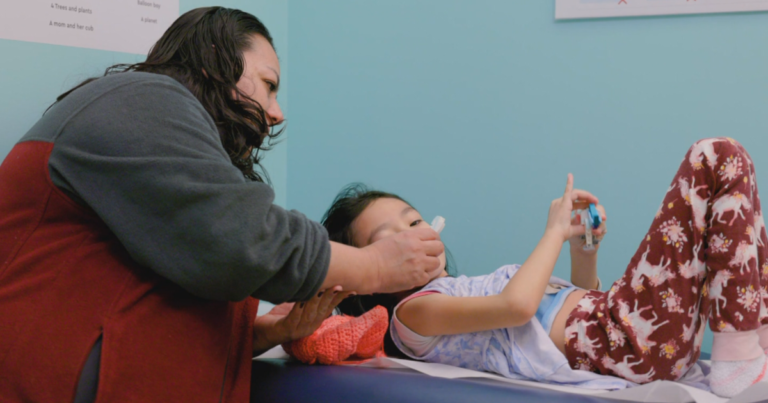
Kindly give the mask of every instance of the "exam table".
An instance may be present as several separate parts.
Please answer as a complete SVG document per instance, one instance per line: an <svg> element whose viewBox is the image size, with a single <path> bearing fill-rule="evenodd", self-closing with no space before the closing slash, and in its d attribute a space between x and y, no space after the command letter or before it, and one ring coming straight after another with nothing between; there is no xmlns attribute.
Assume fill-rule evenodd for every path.
<svg viewBox="0 0 768 403"><path fill-rule="evenodd" d="M454 403L463 402L477 403L526 402L549 403L579 403L616 402L615 400L526 387L481 379L444 379L408 371L341 366L308 365L276 359L254 360L252 366L251 403L289 403L308 402L312 403L335 402L374 403L383 402L409 403L426 402Z"/></svg>
<svg viewBox="0 0 768 403"><path fill-rule="evenodd" d="M521 402L552 403L586 403L609 402L616 403L621 401L604 397L570 393L478 378L450 379L432 376L409 370L383 369L349 366L306 365L293 360L287 360L284 352L280 349L281 354L271 356L284 358L270 358L266 355L252 361L251 392L251 402L278 403L322 403L327 402L382 403L386 402L405 403L431 402L448 403L468 402L472 403ZM710 354L702 353L701 359L709 360ZM269 307L259 307L266 312Z"/></svg>

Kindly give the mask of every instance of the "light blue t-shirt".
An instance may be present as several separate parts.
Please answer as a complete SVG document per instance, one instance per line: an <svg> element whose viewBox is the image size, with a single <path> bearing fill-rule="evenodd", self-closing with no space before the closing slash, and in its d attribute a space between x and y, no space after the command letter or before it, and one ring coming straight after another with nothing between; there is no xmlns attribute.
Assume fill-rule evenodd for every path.
<svg viewBox="0 0 768 403"><path fill-rule="evenodd" d="M550 334L555 317L562 307L568 295L572 292L577 289L575 286L565 288L553 294L549 294L545 293L535 315L541 324L546 334Z"/></svg>
<svg viewBox="0 0 768 403"><path fill-rule="evenodd" d="M571 368L566 357L557 348L536 316L527 323L519 326L471 333L438 336L434 346L417 355L404 345L394 324L396 316L393 315L390 331L393 341L404 354L416 360L449 365L480 371L495 373L510 379L519 379L574 386L589 389L613 390L636 386L633 382L620 378ZM519 269L520 265L508 265L500 268L488 275L471 277L461 276L455 278L445 277L434 280L424 287L421 292L431 291L459 297L498 295ZM707 391L705 372L700 363L696 363L686 376L678 382ZM564 291L576 286L553 275L548 283L566 287ZM549 303L550 308L556 305L557 300L566 296L560 297L558 292ZM551 309L544 308L545 318Z"/></svg>
<svg viewBox="0 0 768 403"><path fill-rule="evenodd" d="M438 340L434 347L421 356L415 356L402 342L394 325L390 325L390 332L393 340L403 353L417 360L456 366L473 370L496 373L508 378L532 380L550 383L567 384L592 389L622 389L636 384L620 378L571 369L565 356L559 351L543 328L538 318L534 317L527 323L520 326L463 334L438 336ZM434 280L424 287L421 291L434 291L453 296L485 296L499 294L519 268L519 264L501 267L491 274L473 277L461 276L455 278L445 277ZM570 287L575 287L570 282L551 276L550 283Z"/></svg>

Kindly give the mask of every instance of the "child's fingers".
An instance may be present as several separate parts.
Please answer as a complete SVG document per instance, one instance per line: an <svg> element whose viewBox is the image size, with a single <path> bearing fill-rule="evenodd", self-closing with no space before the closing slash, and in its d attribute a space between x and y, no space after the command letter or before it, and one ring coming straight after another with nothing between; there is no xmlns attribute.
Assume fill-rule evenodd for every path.
<svg viewBox="0 0 768 403"><path fill-rule="evenodd" d="M573 180L574 182L573 176L570 172L567 177L567 182L564 194L564 199L568 198L571 193L573 189Z"/></svg>
<svg viewBox="0 0 768 403"><path fill-rule="evenodd" d="M597 236L598 236L602 239L607 233L607 228L605 224L603 223L598 230L599 232Z"/></svg>
<svg viewBox="0 0 768 403"><path fill-rule="evenodd" d="M583 210L588 209L590 203L589 201L579 200L573 200L572 205L574 210Z"/></svg>
<svg viewBox="0 0 768 403"><path fill-rule="evenodd" d="M599 205L599 199L591 193L585 190L579 189L572 189L574 190L570 193L570 197L573 202L577 200L581 201L588 202L587 204L592 203Z"/></svg>
<svg viewBox="0 0 768 403"><path fill-rule="evenodd" d="M607 220L607 217L605 209L603 206L598 204L596 207L596 208L600 214L601 218L603 222Z"/></svg>
<svg viewBox="0 0 768 403"><path fill-rule="evenodd" d="M576 199L578 200L574 200L572 205L574 210L581 210L588 209L591 202L587 200ZM600 214L604 221L606 218L605 209L599 204L597 204L596 207Z"/></svg>
<svg viewBox="0 0 768 403"><path fill-rule="evenodd" d="M581 216L577 214L578 215L574 215L571 219L571 225L577 225L581 223Z"/></svg>
<svg viewBox="0 0 768 403"><path fill-rule="evenodd" d="M593 236L598 237L604 235L604 230L602 226L597 229L593 229L592 232Z"/></svg>
<svg viewBox="0 0 768 403"><path fill-rule="evenodd" d="M607 227L606 223L607 217L604 207L601 205L597 205L596 207L601 216L602 221L599 227L592 232L601 239L607 232Z"/></svg>
<svg viewBox="0 0 768 403"><path fill-rule="evenodd" d="M572 225L570 226L571 236L577 236L584 235L586 232L584 225Z"/></svg>

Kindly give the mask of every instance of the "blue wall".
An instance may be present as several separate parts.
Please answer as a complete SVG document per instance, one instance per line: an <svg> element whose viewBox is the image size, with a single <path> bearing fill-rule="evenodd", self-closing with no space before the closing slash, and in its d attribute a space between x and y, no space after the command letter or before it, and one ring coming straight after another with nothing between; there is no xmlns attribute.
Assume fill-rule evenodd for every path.
<svg viewBox="0 0 768 403"><path fill-rule="evenodd" d="M0 161L4 158L16 142L39 118L47 107L54 101L55 97L87 78L103 74L104 68L117 63L131 63L144 60L144 56L131 54L8 40L0 40L0 52L3 56L3 62L0 66L0 121L3 129L0 133ZM199 7L217 5L242 9L259 16L271 31L282 63L283 72L280 99L282 108L287 114L287 57L288 41L287 0L261 0L257 1L239 0L180 0L180 13ZM287 142L266 154L264 164L271 176L276 193L276 203L286 205Z"/></svg>
<svg viewBox="0 0 768 403"><path fill-rule="evenodd" d="M485 274L505 263L523 262L543 234L550 200L562 195L567 172L574 172L577 187L588 189L600 197L608 212L610 233L600 253L599 274L606 284L619 278L644 235L688 146L701 137L729 135L738 139L749 149L758 168L759 186L768 193L768 113L768 13L734 14L555 22L554 1L442 0L363 2L352 0L293 0L289 6L291 66L291 129L288 204L317 220L344 184L357 180L404 196L430 219L438 213L448 219L443 238L458 263L459 273ZM554 273L569 278L569 256L566 247Z"/></svg>

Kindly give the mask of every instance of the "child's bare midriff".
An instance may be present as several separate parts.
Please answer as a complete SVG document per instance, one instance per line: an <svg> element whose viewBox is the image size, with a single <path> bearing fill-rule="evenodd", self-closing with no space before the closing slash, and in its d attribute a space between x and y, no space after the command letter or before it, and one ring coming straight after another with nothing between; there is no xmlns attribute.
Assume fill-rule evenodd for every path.
<svg viewBox="0 0 768 403"><path fill-rule="evenodd" d="M557 348L565 355L565 324L571 312L575 309L582 297L587 294L588 290L577 289L569 294L560 310L553 321L552 328L549 335Z"/></svg>

